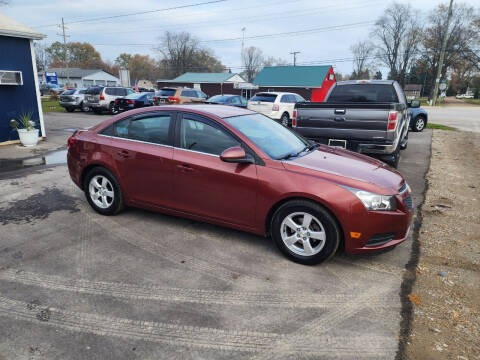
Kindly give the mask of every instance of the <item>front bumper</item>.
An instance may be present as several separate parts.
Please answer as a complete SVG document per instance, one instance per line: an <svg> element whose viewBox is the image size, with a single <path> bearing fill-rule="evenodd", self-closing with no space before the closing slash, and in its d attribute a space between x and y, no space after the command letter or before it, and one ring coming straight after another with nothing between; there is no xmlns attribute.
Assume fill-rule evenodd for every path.
<svg viewBox="0 0 480 360"><path fill-rule="evenodd" d="M396 195L397 207L397 211L367 211L361 202L352 206L352 212L348 222L348 226L344 226L345 252L355 254L368 253L388 248L399 244L407 239L412 225L414 215L413 204L411 196L408 192L400 195ZM352 233L362 234L356 238L352 237Z"/></svg>
<svg viewBox="0 0 480 360"><path fill-rule="evenodd" d="M60 106L65 107L80 107L80 104L75 101L67 102L60 101L59 104Z"/></svg>

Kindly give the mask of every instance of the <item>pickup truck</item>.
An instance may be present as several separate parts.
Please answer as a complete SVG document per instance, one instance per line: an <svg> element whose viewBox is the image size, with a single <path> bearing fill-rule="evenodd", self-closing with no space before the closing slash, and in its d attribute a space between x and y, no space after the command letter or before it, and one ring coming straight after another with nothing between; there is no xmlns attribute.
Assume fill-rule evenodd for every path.
<svg viewBox="0 0 480 360"><path fill-rule="evenodd" d="M409 123L410 118L407 107L419 107L420 103L416 100L409 104L401 87L396 81L386 80L355 80L338 82L331 88L324 102L305 102L296 104L292 124L295 131L307 138L325 144L344 148L365 154L378 157L393 166L397 168L401 150L407 148Z"/></svg>

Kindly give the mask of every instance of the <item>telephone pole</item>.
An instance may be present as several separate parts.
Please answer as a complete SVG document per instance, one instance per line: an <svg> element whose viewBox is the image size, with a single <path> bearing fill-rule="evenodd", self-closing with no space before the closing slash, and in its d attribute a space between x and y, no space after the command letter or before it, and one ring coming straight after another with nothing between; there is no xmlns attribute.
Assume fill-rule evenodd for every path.
<svg viewBox="0 0 480 360"><path fill-rule="evenodd" d="M445 53L448 37L448 31L452 14L452 10L453 0L450 0L449 8L448 10L447 19L445 27L444 34L442 41L441 49L437 73L435 80L432 104L434 107L436 104L437 97L438 95L439 85L441 77L443 65Z"/></svg>
<svg viewBox="0 0 480 360"><path fill-rule="evenodd" d="M294 66L296 66L296 55L300 53L300 51L294 51L289 54L292 54L294 58L293 65Z"/></svg>
<svg viewBox="0 0 480 360"><path fill-rule="evenodd" d="M246 27L242 27L241 32L242 30L242 35L241 52L241 63L239 64L243 65L243 61L244 45L245 35Z"/></svg>
<svg viewBox="0 0 480 360"><path fill-rule="evenodd" d="M68 88L70 80L69 79L69 66L68 68L67 45L66 38L70 36L67 36L65 30L66 28L64 24L64 20L62 16L62 22L60 26L62 30L62 34L56 34L58 35L62 37L63 37L64 53L64 63L66 70L67 83L66 86Z"/></svg>

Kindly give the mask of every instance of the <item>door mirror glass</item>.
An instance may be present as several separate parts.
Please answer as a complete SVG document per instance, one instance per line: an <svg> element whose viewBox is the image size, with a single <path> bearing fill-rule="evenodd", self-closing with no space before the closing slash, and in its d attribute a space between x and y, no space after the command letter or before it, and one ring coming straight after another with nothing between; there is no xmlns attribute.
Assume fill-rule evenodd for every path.
<svg viewBox="0 0 480 360"><path fill-rule="evenodd" d="M419 108L420 106L420 101L418 100L412 100L410 104L410 107L413 108Z"/></svg>
<svg viewBox="0 0 480 360"><path fill-rule="evenodd" d="M220 156L220 159L225 162L236 163L252 163L253 159L247 155L245 151L242 147L238 146L234 146L224 150Z"/></svg>

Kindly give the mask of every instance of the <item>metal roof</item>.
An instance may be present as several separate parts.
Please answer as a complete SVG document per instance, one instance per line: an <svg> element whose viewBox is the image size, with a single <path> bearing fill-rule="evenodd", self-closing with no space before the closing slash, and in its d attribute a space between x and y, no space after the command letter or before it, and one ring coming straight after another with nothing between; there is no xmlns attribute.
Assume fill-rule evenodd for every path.
<svg viewBox="0 0 480 360"><path fill-rule="evenodd" d="M184 83L223 83L227 81L234 76L239 74L233 73L202 73L188 72L181 75L174 79L170 80L158 80L158 82Z"/></svg>
<svg viewBox="0 0 480 360"><path fill-rule="evenodd" d="M20 23L15 20L8 17L0 13L0 36L4 36L22 38L37 40L41 40L47 36L35 31Z"/></svg>
<svg viewBox="0 0 480 360"><path fill-rule="evenodd" d="M264 67L258 74L254 80L253 83L260 86L276 86L283 87L281 86L298 87L321 87L331 67L329 64L324 66L282 66Z"/></svg>
<svg viewBox="0 0 480 360"><path fill-rule="evenodd" d="M69 68L69 77L74 78L82 78L95 73L100 72L104 72L104 70L100 69L89 69L73 68ZM63 77L61 78L67 77L66 70L66 68L51 68L46 71L47 72L56 72L58 77Z"/></svg>

